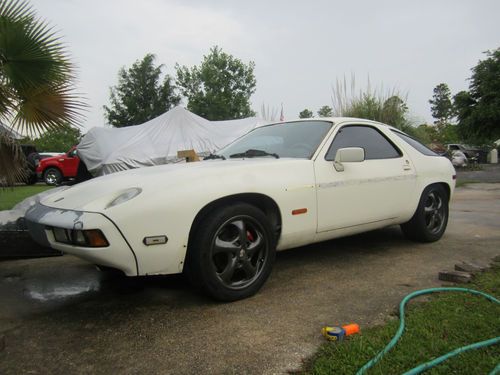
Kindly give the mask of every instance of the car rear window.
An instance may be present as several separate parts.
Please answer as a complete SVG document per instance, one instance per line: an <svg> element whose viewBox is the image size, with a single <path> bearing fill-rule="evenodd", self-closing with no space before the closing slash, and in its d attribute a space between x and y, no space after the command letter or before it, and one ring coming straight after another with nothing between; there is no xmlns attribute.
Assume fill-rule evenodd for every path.
<svg viewBox="0 0 500 375"><path fill-rule="evenodd" d="M429 156L439 156L439 155L415 139L405 134L391 129L394 133L418 151L423 154Z"/></svg>

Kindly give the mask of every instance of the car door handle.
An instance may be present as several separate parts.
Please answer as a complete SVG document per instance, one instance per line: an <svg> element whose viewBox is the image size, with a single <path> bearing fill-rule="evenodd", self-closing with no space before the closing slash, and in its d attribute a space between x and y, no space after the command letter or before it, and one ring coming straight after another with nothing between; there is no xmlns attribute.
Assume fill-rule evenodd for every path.
<svg viewBox="0 0 500 375"><path fill-rule="evenodd" d="M411 166L408 160L405 160L405 163L403 165L403 170L411 170Z"/></svg>

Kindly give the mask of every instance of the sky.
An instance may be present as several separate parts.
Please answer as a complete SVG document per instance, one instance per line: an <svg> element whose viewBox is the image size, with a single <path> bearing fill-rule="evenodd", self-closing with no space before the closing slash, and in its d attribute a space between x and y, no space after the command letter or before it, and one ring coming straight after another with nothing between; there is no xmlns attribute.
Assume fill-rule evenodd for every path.
<svg viewBox="0 0 500 375"><path fill-rule="evenodd" d="M59 32L77 69L77 91L85 96L90 107L83 125L87 128L106 125L102 107L109 104L109 88L117 84L117 74L121 67L129 67L148 53L156 54L158 64L164 64L164 73L174 75L174 64L196 66L215 44L245 62L254 61L257 86L251 100L253 109L259 113L263 104L278 112L283 104L285 120L297 118L300 111L307 108L315 112L323 105L332 105L332 88L338 80L355 78L356 90L366 89L369 79L371 87L385 93L396 90L406 97L411 116L415 123L432 122L429 103L434 87L441 82L447 83L453 94L468 88L472 67L485 56L483 51L500 48L500 0L412 1L357 0L349 1L281 1L121 0L30 0L38 14Z"/></svg>

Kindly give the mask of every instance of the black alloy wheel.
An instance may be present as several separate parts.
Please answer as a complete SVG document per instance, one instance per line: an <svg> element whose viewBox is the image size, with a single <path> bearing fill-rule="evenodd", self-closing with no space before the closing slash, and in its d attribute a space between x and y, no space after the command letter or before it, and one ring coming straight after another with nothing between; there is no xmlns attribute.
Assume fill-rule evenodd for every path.
<svg viewBox="0 0 500 375"><path fill-rule="evenodd" d="M445 224L445 214L446 216L445 205L446 203L443 202L443 198L441 194L434 190L430 192L427 196L426 201L424 208L425 223L428 231L431 234L436 234L440 232Z"/></svg>
<svg viewBox="0 0 500 375"><path fill-rule="evenodd" d="M447 192L441 184L434 184L425 188L422 194L417 208L411 220L401 225L401 229L406 237L412 240L420 242L433 242L439 240L443 235L446 229L449 215L449 197Z"/></svg>
<svg viewBox="0 0 500 375"><path fill-rule="evenodd" d="M216 299L224 301L233 301L248 297L256 293L263 285L271 272L275 256L275 250L276 242L273 230L268 218L260 209L245 203L237 203L220 208L203 218L194 234L189 246L186 262L186 273L194 285L199 287Z"/></svg>
<svg viewBox="0 0 500 375"><path fill-rule="evenodd" d="M265 238L264 229L260 223L250 216L236 216L223 223L216 232L210 250L210 257L213 269L220 281L226 288L237 290L246 288L254 282L259 277L263 270L263 267L269 254L269 245Z"/></svg>

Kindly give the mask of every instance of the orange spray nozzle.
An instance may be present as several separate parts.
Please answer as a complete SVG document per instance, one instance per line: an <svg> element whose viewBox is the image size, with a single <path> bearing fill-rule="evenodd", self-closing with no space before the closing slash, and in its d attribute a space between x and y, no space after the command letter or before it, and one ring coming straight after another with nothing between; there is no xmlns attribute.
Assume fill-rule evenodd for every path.
<svg viewBox="0 0 500 375"><path fill-rule="evenodd" d="M354 324L350 324L342 326L342 327L345 331L345 335L348 336L360 332L360 328L358 324L352 323Z"/></svg>

